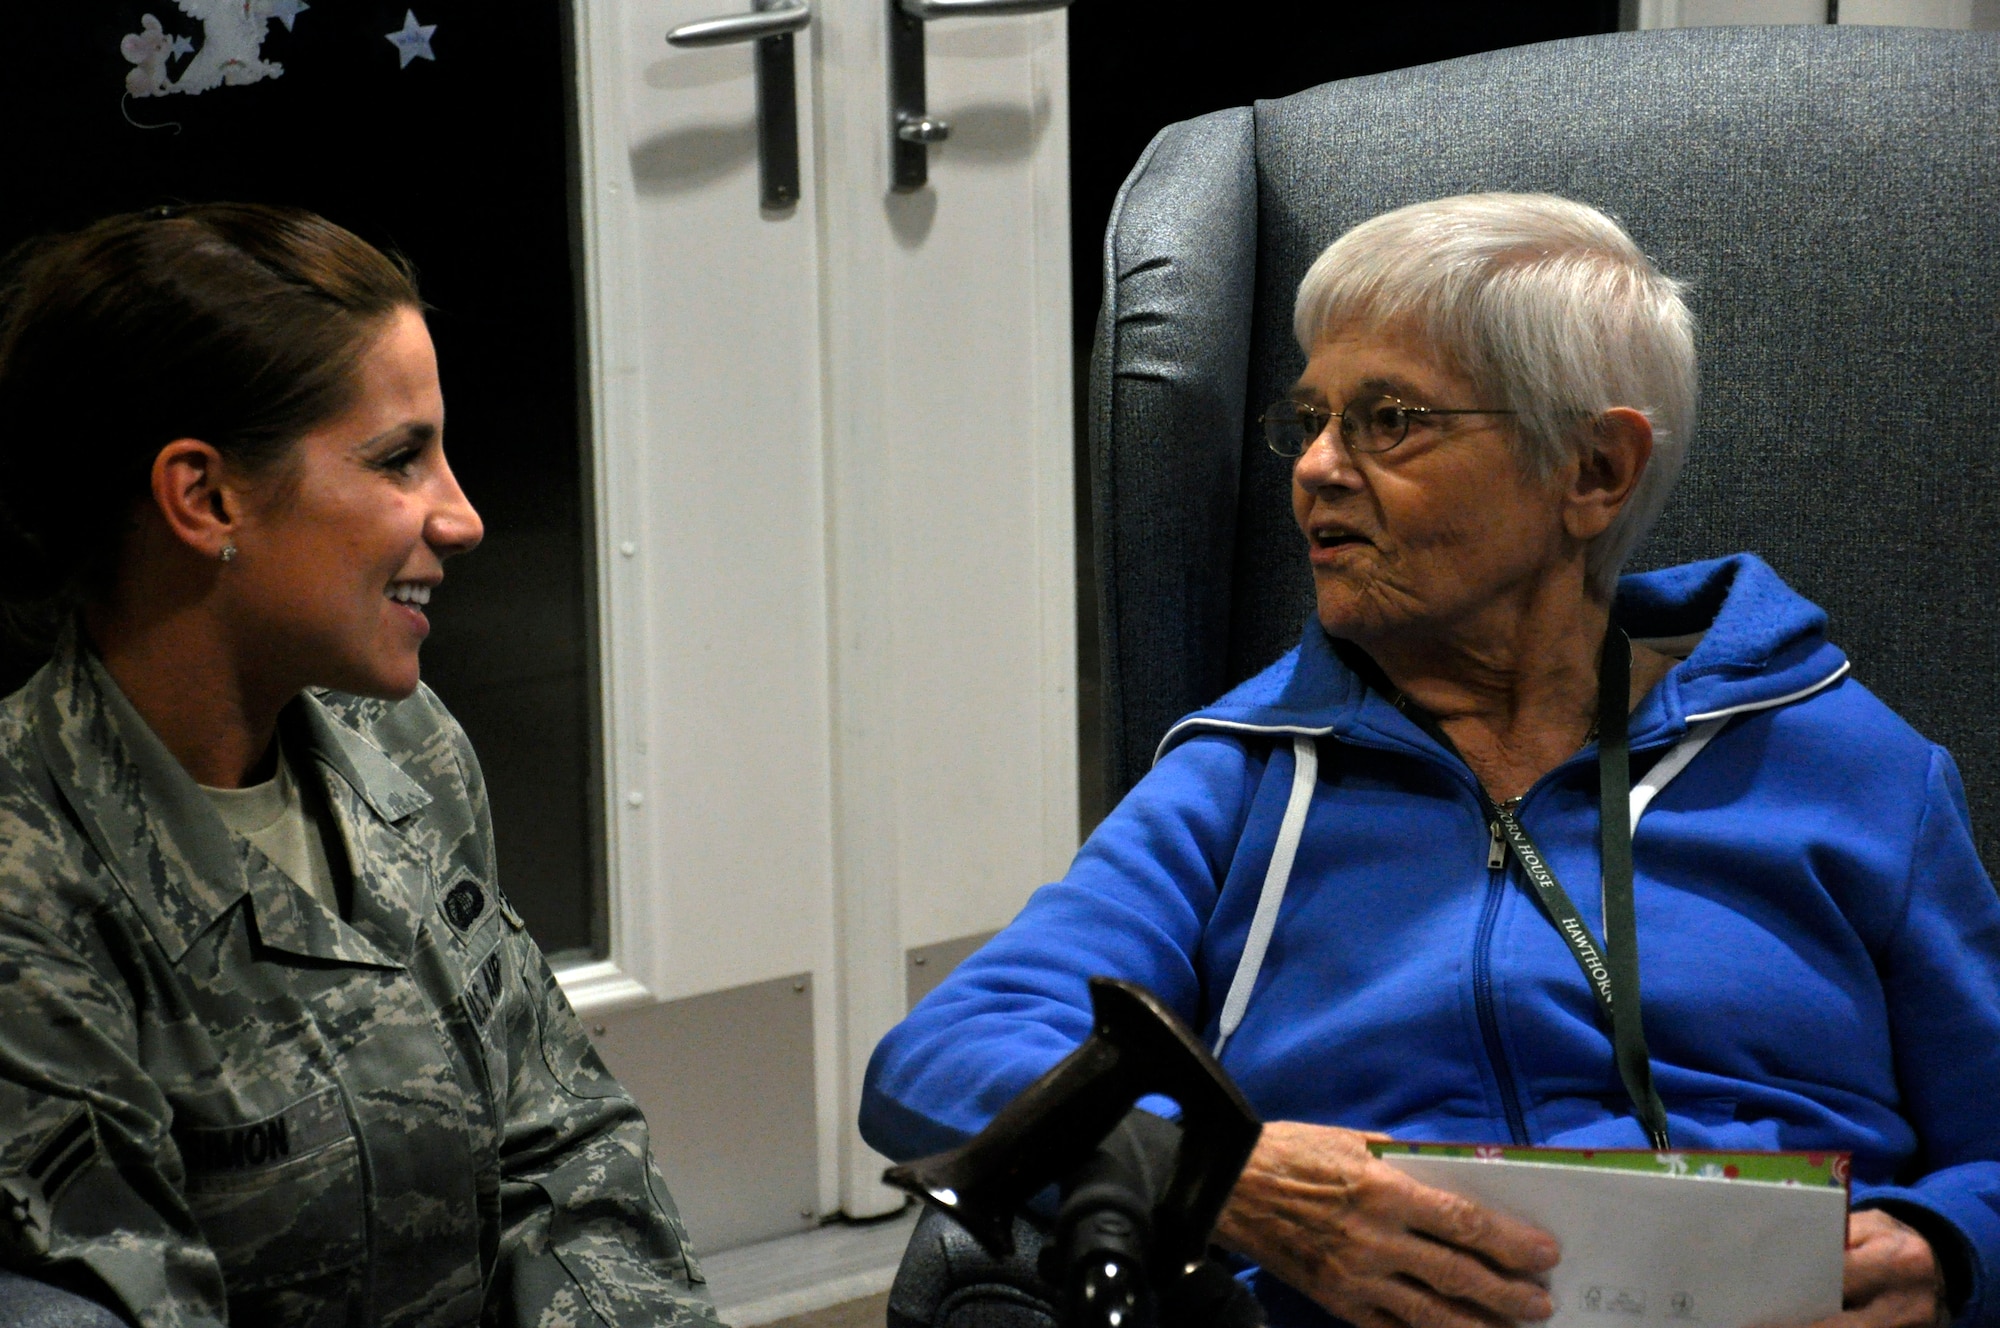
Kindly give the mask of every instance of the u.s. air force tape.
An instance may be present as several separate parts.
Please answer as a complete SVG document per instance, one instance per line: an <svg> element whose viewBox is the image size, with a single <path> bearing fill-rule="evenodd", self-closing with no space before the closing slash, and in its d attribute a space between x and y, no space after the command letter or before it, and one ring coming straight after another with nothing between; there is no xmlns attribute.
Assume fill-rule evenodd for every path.
<svg viewBox="0 0 2000 1328"><path fill-rule="evenodd" d="M202 1126L176 1123L173 1134L189 1173L237 1173L266 1169L311 1154L349 1136L350 1128L338 1088L331 1086L268 1117L241 1124Z"/></svg>
<svg viewBox="0 0 2000 1328"><path fill-rule="evenodd" d="M500 950L496 947L475 972L467 984L463 997L467 1010L475 1024L482 1027L486 1024L503 989L503 969Z"/></svg>

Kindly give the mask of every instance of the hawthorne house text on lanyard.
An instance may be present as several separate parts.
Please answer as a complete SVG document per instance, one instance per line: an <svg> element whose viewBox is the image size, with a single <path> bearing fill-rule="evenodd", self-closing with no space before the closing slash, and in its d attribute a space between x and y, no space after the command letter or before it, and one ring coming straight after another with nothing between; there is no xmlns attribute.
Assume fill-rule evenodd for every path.
<svg viewBox="0 0 2000 1328"><path fill-rule="evenodd" d="M1570 898L1512 811L1494 804L1481 785L1478 795L1497 849L1491 866L1504 866L1503 845L1519 861L1540 906L1571 951L1612 1031L1615 1059L1624 1086L1655 1150L1669 1149L1666 1112L1654 1086L1641 1022L1631 839L1628 723L1630 648L1623 630L1609 627L1600 659L1598 711L1598 760L1604 925L1610 953L1598 945ZM1463 761L1454 744L1432 718L1404 699L1400 707L1435 740Z"/></svg>

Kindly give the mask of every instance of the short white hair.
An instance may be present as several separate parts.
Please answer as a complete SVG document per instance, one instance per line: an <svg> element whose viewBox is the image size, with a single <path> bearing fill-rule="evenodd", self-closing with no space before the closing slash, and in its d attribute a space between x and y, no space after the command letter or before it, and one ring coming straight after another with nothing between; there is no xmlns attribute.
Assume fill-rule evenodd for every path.
<svg viewBox="0 0 2000 1328"><path fill-rule="evenodd" d="M1682 298L1686 285L1662 274L1615 221L1594 208L1551 194L1478 193L1410 205L1377 216L1347 231L1317 258L1299 287L1294 324L1299 345L1309 356L1316 342L1348 328L1373 329L1410 320L1448 366L1470 378L1482 399L1450 406L1490 405L1516 410L1522 464L1543 479L1587 443L1589 422L1611 407L1632 407L1647 415L1655 433L1651 460L1614 523L1594 540L1585 557L1589 587L1608 601L1623 563L1659 517L1679 475L1694 424L1697 386L1693 319Z"/></svg>

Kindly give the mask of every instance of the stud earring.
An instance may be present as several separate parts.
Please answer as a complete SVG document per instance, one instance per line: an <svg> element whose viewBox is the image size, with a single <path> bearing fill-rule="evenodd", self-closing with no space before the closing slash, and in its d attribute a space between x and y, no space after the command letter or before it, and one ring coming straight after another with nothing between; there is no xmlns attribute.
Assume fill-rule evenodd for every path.
<svg viewBox="0 0 2000 1328"><path fill-rule="evenodd" d="M219 554L220 561L226 564L233 562L237 555L238 551L234 543L230 542L224 545Z"/></svg>

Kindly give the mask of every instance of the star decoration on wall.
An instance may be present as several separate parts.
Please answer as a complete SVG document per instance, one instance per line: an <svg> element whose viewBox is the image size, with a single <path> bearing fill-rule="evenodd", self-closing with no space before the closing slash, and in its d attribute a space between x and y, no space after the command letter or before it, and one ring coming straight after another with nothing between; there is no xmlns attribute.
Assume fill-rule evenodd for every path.
<svg viewBox="0 0 2000 1328"><path fill-rule="evenodd" d="M400 59L399 68L406 68L415 59L420 58L435 61L436 57L431 46L431 41L438 25L419 25L412 10L407 11L404 26L400 31L386 34L386 39L397 47Z"/></svg>
<svg viewBox="0 0 2000 1328"><path fill-rule="evenodd" d="M193 54L195 46L191 38L184 35L174 35L171 39L169 58L179 58Z"/></svg>
<svg viewBox="0 0 2000 1328"><path fill-rule="evenodd" d="M282 23L288 32L293 31L295 19L298 15L312 7L303 0L267 0L268 19L274 19Z"/></svg>

